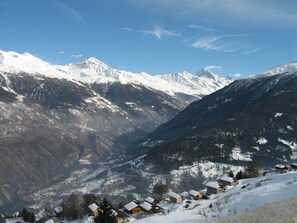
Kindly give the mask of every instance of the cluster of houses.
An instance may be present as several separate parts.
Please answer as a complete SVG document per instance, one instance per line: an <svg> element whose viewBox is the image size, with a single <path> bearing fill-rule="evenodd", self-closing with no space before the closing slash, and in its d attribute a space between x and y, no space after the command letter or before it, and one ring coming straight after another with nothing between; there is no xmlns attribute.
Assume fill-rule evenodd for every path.
<svg viewBox="0 0 297 223"><path fill-rule="evenodd" d="M220 193L225 191L226 186L234 186L239 183L233 178L224 176L220 178L219 177L218 181L213 181L209 182L205 185L206 189L198 191L195 190L185 191L180 194L170 191L167 195L165 202L174 203L178 203L184 200L192 200L207 199L209 195L214 194ZM135 216L141 212L147 215L158 213L163 213L164 210L157 200L151 197L146 197L143 202L136 201L136 200L132 201L124 206L122 210L127 214Z"/></svg>

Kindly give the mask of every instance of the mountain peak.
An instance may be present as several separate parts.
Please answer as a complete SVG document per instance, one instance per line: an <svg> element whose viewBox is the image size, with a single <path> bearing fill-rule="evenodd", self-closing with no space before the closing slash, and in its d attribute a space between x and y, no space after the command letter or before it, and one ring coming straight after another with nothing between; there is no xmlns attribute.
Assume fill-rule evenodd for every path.
<svg viewBox="0 0 297 223"><path fill-rule="evenodd" d="M77 63L75 65L80 67L81 68L89 69L93 69L97 71L101 71L109 69L109 66L103 62L99 60L94 57L91 57L87 59Z"/></svg>
<svg viewBox="0 0 297 223"><path fill-rule="evenodd" d="M199 77L203 77L215 79L215 75L211 70L206 67L202 69L196 73L196 76Z"/></svg>

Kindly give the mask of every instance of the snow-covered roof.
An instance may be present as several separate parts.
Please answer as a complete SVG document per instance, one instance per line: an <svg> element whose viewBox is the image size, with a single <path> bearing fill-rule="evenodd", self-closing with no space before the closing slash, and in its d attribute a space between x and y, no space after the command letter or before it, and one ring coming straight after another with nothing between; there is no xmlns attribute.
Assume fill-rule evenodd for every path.
<svg viewBox="0 0 297 223"><path fill-rule="evenodd" d="M191 190L190 192L189 190L189 194L192 196L194 196L194 197L199 195L200 193L199 192L195 190Z"/></svg>
<svg viewBox="0 0 297 223"><path fill-rule="evenodd" d="M185 191L181 193L181 196L184 197L189 197L190 194L186 191Z"/></svg>
<svg viewBox="0 0 297 223"><path fill-rule="evenodd" d="M156 200L155 199L151 197L147 197L146 199L145 197L145 201L150 202L148 203L152 203Z"/></svg>
<svg viewBox="0 0 297 223"><path fill-rule="evenodd" d="M215 188L213 189L218 189L219 187L219 186L218 182L214 181L210 181L212 182L208 182L206 185L206 187Z"/></svg>
<svg viewBox="0 0 297 223"><path fill-rule="evenodd" d="M234 180L232 177L224 176L222 177L220 177L219 180L226 182L232 183Z"/></svg>
<svg viewBox="0 0 297 223"><path fill-rule="evenodd" d="M50 220L45 221L45 223L54 223L53 219L48 219Z"/></svg>
<svg viewBox="0 0 297 223"><path fill-rule="evenodd" d="M129 203L124 206L125 209L129 211L130 211L138 206L134 201L133 201Z"/></svg>
<svg viewBox="0 0 297 223"><path fill-rule="evenodd" d="M152 209L152 205L151 204L147 202L144 202L140 204L140 207L147 211L151 210Z"/></svg>
<svg viewBox="0 0 297 223"><path fill-rule="evenodd" d="M291 166L297 166L297 163L291 163Z"/></svg>
<svg viewBox="0 0 297 223"><path fill-rule="evenodd" d="M97 204L93 203L87 207L92 211L93 212L94 212L99 208Z"/></svg>
<svg viewBox="0 0 297 223"><path fill-rule="evenodd" d="M63 207L59 206L58 206L54 208L54 212L57 214L62 212L63 211Z"/></svg>
<svg viewBox="0 0 297 223"><path fill-rule="evenodd" d="M181 197L182 196L174 192L169 192L168 195L169 196L173 198L177 199Z"/></svg>
<svg viewBox="0 0 297 223"><path fill-rule="evenodd" d="M283 169L287 166L284 165L279 164L275 165L275 168Z"/></svg>
<svg viewBox="0 0 297 223"><path fill-rule="evenodd" d="M22 217L16 217L18 218L6 219L6 223L25 223Z"/></svg>
<svg viewBox="0 0 297 223"><path fill-rule="evenodd" d="M41 219L47 216L46 215L46 214L44 210L42 210L38 212L37 217Z"/></svg>

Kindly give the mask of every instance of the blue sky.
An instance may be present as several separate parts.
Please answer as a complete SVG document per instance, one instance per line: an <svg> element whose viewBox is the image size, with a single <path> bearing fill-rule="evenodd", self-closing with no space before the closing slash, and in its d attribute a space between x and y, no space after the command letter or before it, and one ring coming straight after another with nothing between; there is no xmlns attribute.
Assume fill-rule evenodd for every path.
<svg viewBox="0 0 297 223"><path fill-rule="evenodd" d="M297 60L297 0L291 0L62 0L0 0L0 50L12 50L20 53L29 52L49 62L57 64L64 64L78 61L91 57L96 57L114 68L129 70L135 72L145 71L151 74L173 73L184 70L195 73L203 67L210 66L219 74L241 77L251 74L259 73L277 65Z"/></svg>

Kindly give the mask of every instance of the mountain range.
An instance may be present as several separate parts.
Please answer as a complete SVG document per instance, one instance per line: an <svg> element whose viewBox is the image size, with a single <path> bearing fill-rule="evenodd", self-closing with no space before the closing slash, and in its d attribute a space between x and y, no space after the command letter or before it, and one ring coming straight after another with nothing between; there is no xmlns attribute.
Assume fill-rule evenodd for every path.
<svg viewBox="0 0 297 223"><path fill-rule="evenodd" d="M297 96L297 63L291 63L271 69L262 74L235 81L229 85L192 103L184 110L169 121L163 124L150 134L136 147L135 151L145 151L148 164L154 164L157 170L168 171L185 164L190 164L198 160L203 160L244 166L247 161L256 160L261 167L271 167L278 163L284 164L297 159L296 123L297 107L295 100Z"/></svg>
<svg viewBox="0 0 297 223"><path fill-rule="evenodd" d="M126 150L161 124L172 118L190 103L227 85L233 81L214 74L209 70L203 69L195 75L185 72L153 76L146 73L135 73L114 69L94 58L90 58L81 62L61 66L48 63L28 53L21 54L14 52L0 51L0 135L0 148L1 152L0 163L0 206L21 204L22 198L43 187L62 180L72 171L97 164L99 160L108 155L113 154L117 157L121 157Z"/></svg>

